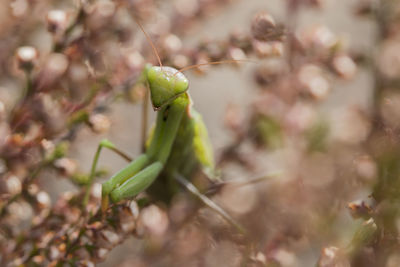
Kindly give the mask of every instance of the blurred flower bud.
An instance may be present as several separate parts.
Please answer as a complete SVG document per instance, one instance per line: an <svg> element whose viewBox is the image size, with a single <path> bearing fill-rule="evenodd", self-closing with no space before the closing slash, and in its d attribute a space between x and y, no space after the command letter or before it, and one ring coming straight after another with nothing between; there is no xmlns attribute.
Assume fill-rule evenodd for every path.
<svg viewBox="0 0 400 267"><path fill-rule="evenodd" d="M98 113L96 114L90 115L89 120L89 125L90 125L92 130L96 133L104 133L108 131L111 125L111 123L107 116Z"/></svg>
<svg viewBox="0 0 400 267"><path fill-rule="evenodd" d="M377 165L373 159L369 156L368 155L364 155L359 157L355 160L356 170L357 174L363 178L370 181L377 176Z"/></svg>
<svg viewBox="0 0 400 267"><path fill-rule="evenodd" d="M37 195L36 197L39 204L42 208L49 208L51 204L51 200L49 195L48 193L44 191L40 191Z"/></svg>
<svg viewBox="0 0 400 267"><path fill-rule="evenodd" d="M136 225L136 220L134 216L128 207L126 207L120 211L119 215L120 227L125 234L132 232L135 229Z"/></svg>
<svg viewBox="0 0 400 267"><path fill-rule="evenodd" d="M32 110L37 119L41 121L46 135L50 136L58 133L64 129L65 122L66 120L65 113L63 112L59 102L54 99L50 94L40 93L35 96L32 103Z"/></svg>
<svg viewBox="0 0 400 267"><path fill-rule="evenodd" d="M39 188L37 184L31 184L29 185L27 190L30 195L32 196L36 195L39 191Z"/></svg>
<svg viewBox="0 0 400 267"><path fill-rule="evenodd" d="M44 264L45 259L43 255L37 255L33 257L32 258L33 263L39 266L43 266Z"/></svg>
<svg viewBox="0 0 400 267"><path fill-rule="evenodd" d="M6 184L8 193L12 195L12 196L20 193L22 189L21 181L20 180L17 176L13 175L10 175L6 180Z"/></svg>
<svg viewBox="0 0 400 267"><path fill-rule="evenodd" d="M130 88L129 92L130 100L135 103L142 100L144 98L145 94L148 89L144 84L137 84Z"/></svg>
<svg viewBox="0 0 400 267"><path fill-rule="evenodd" d="M65 73L67 69L69 64L69 60L68 59L64 54L58 53L53 53L48 57L42 70L39 75L38 82L38 87L40 88L44 88L48 87L59 80L64 73Z"/></svg>
<svg viewBox="0 0 400 267"><path fill-rule="evenodd" d="M62 32L67 28L68 18L66 12L62 10L52 10L50 11L49 11L46 17L47 23L47 28L49 32L54 33L58 33Z"/></svg>
<svg viewBox="0 0 400 267"><path fill-rule="evenodd" d="M199 10L200 8L200 4L198 0L175 0L174 3L174 4L176 10L181 16L190 17L194 16Z"/></svg>
<svg viewBox="0 0 400 267"><path fill-rule="evenodd" d="M387 77L388 78L397 78L400 74L400 44L398 40L394 40L388 39L382 43L381 51L377 57L377 60L379 68L383 75Z"/></svg>
<svg viewBox="0 0 400 267"><path fill-rule="evenodd" d="M361 16L368 16L372 15L374 11L373 6L369 0L364 0L362 1L358 1L356 5L354 11L355 9L355 14Z"/></svg>
<svg viewBox="0 0 400 267"><path fill-rule="evenodd" d="M350 78L354 77L355 74L357 70L357 67L353 59L346 55L336 55L338 56L334 56L332 60L332 64L333 68L338 75L346 79L350 79Z"/></svg>
<svg viewBox="0 0 400 267"><path fill-rule="evenodd" d="M256 110L256 112L267 117L270 117L275 119L280 120L287 111L288 107L286 103L280 98L272 93L267 92L258 97L258 98L254 103L254 107Z"/></svg>
<svg viewBox="0 0 400 267"><path fill-rule="evenodd" d="M163 48L167 54L174 54L178 52L182 49L182 42L179 37L173 34L168 34L168 35L164 37L162 42L163 46Z"/></svg>
<svg viewBox="0 0 400 267"><path fill-rule="evenodd" d="M330 86L327 80L323 75L322 70L318 66L311 64L307 64L302 66L298 74L298 78L300 83L305 89L311 95L318 100L325 99L329 92Z"/></svg>
<svg viewBox="0 0 400 267"><path fill-rule="evenodd" d="M31 205L24 201L20 201L16 202L12 202L9 206L8 204L7 209L8 214L10 214L13 219L20 221L26 221L31 220L31 219L33 215L33 211Z"/></svg>
<svg viewBox="0 0 400 267"><path fill-rule="evenodd" d="M246 31L239 29L234 29L231 33L229 39L231 45L242 49L245 51L247 51L251 46L249 35Z"/></svg>
<svg viewBox="0 0 400 267"><path fill-rule="evenodd" d="M120 236L116 233L114 231L105 229L101 231L101 235L102 235L104 239L110 243L111 247L113 247L117 245L122 241Z"/></svg>
<svg viewBox="0 0 400 267"><path fill-rule="evenodd" d="M211 61L209 57L206 53L199 53L197 56L195 64L202 64L209 63ZM202 65L204 66L199 66L196 68L195 69L198 74L203 74L207 72L210 68L210 65Z"/></svg>
<svg viewBox="0 0 400 267"><path fill-rule="evenodd" d="M116 5L113 1L107 0L98 0L100 1L96 1L94 5L88 10L89 15L88 20L88 27L93 30L99 29L107 24L110 20L110 19L114 14L116 10Z"/></svg>
<svg viewBox="0 0 400 267"><path fill-rule="evenodd" d="M253 43L253 47L258 56L259 57L263 58L264 57L278 57L283 55L283 53L284 47L282 42L278 41L269 41L269 42L254 40Z"/></svg>
<svg viewBox="0 0 400 267"><path fill-rule="evenodd" d="M68 158L65 157L57 159L54 162L54 166L60 170L64 175L69 176L73 175L77 170L77 163L75 160Z"/></svg>
<svg viewBox="0 0 400 267"><path fill-rule="evenodd" d="M344 253L340 251L337 247L327 247L322 249L319 261L318 262L318 267L349 267L351 266L349 261L345 258Z"/></svg>
<svg viewBox="0 0 400 267"><path fill-rule="evenodd" d="M244 60L246 59L246 55L242 49L235 47L231 47L230 49L229 47L228 54L229 58L233 59L234 60ZM233 64L237 65L240 63L235 63Z"/></svg>
<svg viewBox="0 0 400 267"><path fill-rule="evenodd" d="M328 27L322 25L318 25L308 29L302 33L300 39L304 46L313 49L318 53L326 53L335 46L338 42L338 38L334 34Z"/></svg>
<svg viewBox="0 0 400 267"><path fill-rule="evenodd" d="M383 91L380 102L380 112L382 117L385 124L390 127L395 129L399 129L400 127L400 94L397 90L393 89L394 90L387 89Z"/></svg>
<svg viewBox="0 0 400 267"><path fill-rule="evenodd" d="M235 132L239 132L242 130L243 124L244 116L241 112L240 107L239 105L232 104L228 104L228 105L225 112L224 123L226 127Z"/></svg>
<svg viewBox="0 0 400 267"><path fill-rule="evenodd" d="M283 69L282 64L276 63L278 62L272 62L272 61L268 63L270 64L263 64L259 66L257 66L254 76L255 81L261 86L268 86L278 81L280 77L282 74Z"/></svg>
<svg viewBox="0 0 400 267"><path fill-rule="evenodd" d="M276 25L274 20L272 16L266 12L264 11L255 15L255 16L252 21L251 27L251 31L254 38L258 40L265 41L270 41L275 39L273 38L276 33Z"/></svg>
<svg viewBox="0 0 400 267"><path fill-rule="evenodd" d="M312 7L316 8L320 8L323 4L323 1L325 0L308 0L308 4Z"/></svg>
<svg viewBox="0 0 400 267"><path fill-rule="evenodd" d="M172 60L173 65L179 69L184 68L184 67L189 65L189 58L187 56L180 54L176 55L175 55Z"/></svg>
<svg viewBox="0 0 400 267"><path fill-rule="evenodd" d="M355 219L362 218L367 219L371 217L372 209L371 205L365 201L361 200L356 200L358 201L355 201L348 203L348 207L350 211L351 216Z"/></svg>
<svg viewBox="0 0 400 267"><path fill-rule="evenodd" d="M333 111L331 115L331 135L334 140L342 142L348 144L357 144L365 140L366 140L371 129L371 124L369 120L357 109L349 108L340 108Z"/></svg>
<svg viewBox="0 0 400 267"><path fill-rule="evenodd" d="M145 61L143 57L139 51L135 50L133 51L131 51L126 54L125 59L127 65L130 69L132 71L137 71L143 68Z"/></svg>
<svg viewBox="0 0 400 267"><path fill-rule="evenodd" d="M258 263L262 266L266 266L267 262L267 258L265 254L261 252L257 252L252 258L251 256L251 259Z"/></svg>
<svg viewBox="0 0 400 267"><path fill-rule="evenodd" d="M96 255L97 259L101 261L106 259L107 255L109 254L110 250L106 248L100 248L96 251Z"/></svg>
<svg viewBox="0 0 400 267"><path fill-rule="evenodd" d="M294 253L282 248L281 249L277 249L272 252L271 253L270 258L275 261L278 265L278 266L285 267L294 267L299 266L299 261L295 254Z"/></svg>
<svg viewBox="0 0 400 267"><path fill-rule="evenodd" d="M12 13L15 17L20 17L24 15L25 15L29 8L29 1L27 0L15 0L11 2L10 5Z"/></svg>
<svg viewBox="0 0 400 267"><path fill-rule="evenodd" d="M200 53L199 57L208 57L207 62L214 61L222 60L226 53L226 45L225 43L208 40L203 40L203 41L200 46L200 49L202 53Z"/></svg>
<svg viewBox="0 0 400 267"><path fill-rule="evenodd" d="M28 46L24 46L19 48L18 47L16 54L17 63L19 68L26 71L30 71L34 66L35 65L38 58L38 51L33 47Z"/></svg>
<svg viewBox="0 0 400 267"><path fill-rule="evenodd" d="M101 197L102 187L101 183L94 183L91 190L91 196L97 199L100 199Z"/></svg>
<svg viewBox="0 0 400 267"><path fill-rule="evenodd" d="M257 194L255 193L255 189L253 185L240 186L230 185L228 184L222 188L222 192L219 196L224 207L230 211L237 214L244 214L252 210L252 209L257 202Z"/></svg>
<svg viewBox="0 0 400 267"><path fill-rule="evenodd" d="M128 205L129 210L132 215L133 216L135 220L139 218L139 207L137 203L138 202L132 201L130 201Z"/></svg>
<svg viewBox="0 0 400 267"><path fill-rule="evenodd" d="M309 129L315 120L316 116L316 112L313 107L312 105L303 103L296 103L295 105L291 107L287 114L285 119L287 127L291 130L295 132L301 132L307 129Z"/></svg>
<svg viewBox="0 0 400 267"><path fill-rule="evenodd" d="M0 122L4 120L3 119L5 118L6 113L6 109L3 101L0 100ZM1 87L0 89L1 91Z"/></svg>
<svg viewBox="0 0 400 267"><path fill-rule="evenodd" d="M140 216L140 225L145 228L143 229L149 232L150 234L158 236L162 235L167 231L169 224L168 216L165 212L155 205L151 205L151 206L145 208L141 211Z"/></svg>
<svg viewBox="0 0 400 267"><path fill-rule="evenodd" d="M88 80L89 74L88 67L81 63L75 62L69 66L68 73L68 75L71 79L72 81L77 82L84 82L87 78Z"/></svg>

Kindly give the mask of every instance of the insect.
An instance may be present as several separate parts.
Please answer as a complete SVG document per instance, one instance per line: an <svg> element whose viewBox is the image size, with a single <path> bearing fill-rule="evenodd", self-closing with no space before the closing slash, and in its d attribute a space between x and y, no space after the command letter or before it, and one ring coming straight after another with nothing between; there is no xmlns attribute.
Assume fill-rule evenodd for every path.
<svg viewBox="0 0 400 267"><path fill-rule="evenodd" d="M215 168L212 149L206 127L201 116L193 107L193 103L188 92L189 82L181 71L171 67L163 66L156 50L150 39L139 22L137 22L152 46L160 65L156 66L147 65L144 70L143 75L149 87L152 105L157 114L156 123L148 139L144 153L132 161L128 165L102 184L102 199L101 203L102 211L106 210L110 203L114 203L131 198L148 189L159 197L168 201L177 190L180 183L188 190L199 198L203 203L217 212L243 233L243 228L221 208L208 198L200 193L188 178L200 167L214 183L216 179L214 175ZM128 160L131 159L107 140L103 140L99 145L92 164L89 187L93 182L98 159L102 148L107 148L116 152ZM236 59L217 62L212 62L201 65L236 62ZM87 202L89 189L88 187L85 198ZM196 66L190 66L183 69L188 69Z"/></svg>

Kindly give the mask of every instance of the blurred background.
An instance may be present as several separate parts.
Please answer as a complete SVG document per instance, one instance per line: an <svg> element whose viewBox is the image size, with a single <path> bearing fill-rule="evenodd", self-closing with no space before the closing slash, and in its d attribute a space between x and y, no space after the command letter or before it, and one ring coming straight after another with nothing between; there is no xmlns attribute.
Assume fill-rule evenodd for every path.
<svg viewBox="0 0 400 267"><path fill-rule="evenodd" d="M0 139L1 162L0 233L1 263L12 266L92 266L97 263L101 266L318 266L322 267L363 266L400 266L398 201L400 195L399 110L400 44L399 40L400 0L251 0L194 0L154 1L138 0L56 1L4 0L0 5ZM99 161L100 170L87 207L82 208L79 204L88 184L88 173L99 142L105 137L135 158L141 153L142 114L146 88L139 78L145 63L157 64L156 56L134 19L138 19L154 43L164 65L179 67L221 60L251 59L252 61L201 67L186 72L195 109L201 113L209 132L217 166L226 184L209 196L249 231L243 236L210 209L196 206L193 197L183 190L168 205L156 199L141 205L140 198L115 205L104 219L99 216L100 183L127 164L111 151L103 152ZM156 114L149 106L148 129ZM201 174L195 173L191 179L196 180Z"/></svg>

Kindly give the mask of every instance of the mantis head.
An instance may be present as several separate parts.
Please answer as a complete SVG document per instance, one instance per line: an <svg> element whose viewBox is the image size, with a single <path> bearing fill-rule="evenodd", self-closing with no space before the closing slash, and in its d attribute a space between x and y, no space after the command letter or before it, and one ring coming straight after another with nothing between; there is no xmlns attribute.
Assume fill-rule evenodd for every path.
<svg viewBox="0 0 400 267"><path fill-rule="evenodd" d="M187 91L189 83L187 78L180 72L175 68L163 66L164 67L154 66L148 66L146 72L147 80L149 84L151 94L151 98L154 109L159 109L169 103L181 94Z"/></svg>

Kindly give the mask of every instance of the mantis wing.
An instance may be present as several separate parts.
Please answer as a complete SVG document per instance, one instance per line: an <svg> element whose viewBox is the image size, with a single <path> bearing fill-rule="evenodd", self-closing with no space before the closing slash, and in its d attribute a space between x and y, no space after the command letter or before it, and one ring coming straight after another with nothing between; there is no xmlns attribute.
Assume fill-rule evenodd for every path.
<svg viewBox="0 0 400 267"><path fill-rule="evenodd" d="M191 111L192 118L194 122L193 124L194 128L194 134L193 147L195 156L199 162L202 168L205 173L210 179L215 181L218 180L216 175L215 168L214 158L212 146L209 138L207 129L202 118L201 114L193 109Z"/></svg>

